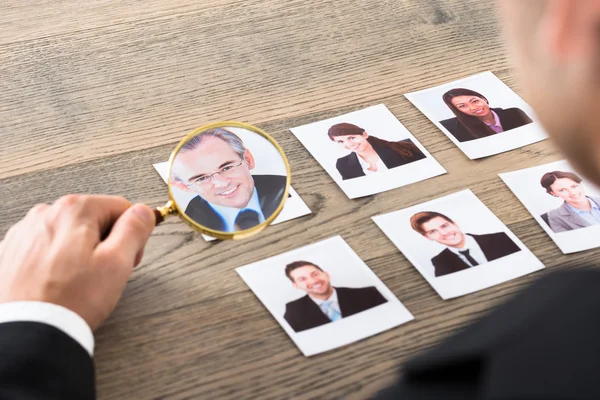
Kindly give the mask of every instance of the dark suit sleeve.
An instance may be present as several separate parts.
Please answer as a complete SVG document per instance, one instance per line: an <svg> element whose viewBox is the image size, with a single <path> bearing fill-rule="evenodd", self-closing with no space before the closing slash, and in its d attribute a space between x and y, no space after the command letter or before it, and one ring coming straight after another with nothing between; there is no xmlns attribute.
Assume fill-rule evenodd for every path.
<svg viewBox="0 0 600 400"><path fill-rule="evenodd" d="M521 250L517 244L504 232L498 232L498 238L497 245L501 252L501 257L503 257L517 252Z"/></svg>
<svg viewBox="0 0 600 400"><path fill-rule="evenodd" d="M462 124L457 117L445 120L439 122L450 134L454 136L457 141L461 142L473 140L478 138L473 136L468 133Z"/></svg>
<svg viewBox="0 0 600 400"><path fill-rule="evenodd" d="M403 368L403 377L393 386L379 393L376 399L462 399L544 399L548 400L569 399L600 399L600 386L598 382L598 358L600 350L600 299L597 294L600 283L600 271L591 269L555 273L538 281L523 292L478 321L421 355L409 361Z"/></svg>
<svg viewBox="0 0 600 400"><path fill-rule="evenodd" d="M518 108L510 108L512 109L508 109L513 112L511 113L511 117L513 120L513 124L515 128L524 125L531 123L533 123L531 119L525 112Z"/></svg>
<svg viewBox="0 0 600 400"><path fill-rule="evenodd" d="M553 213L551 214L548 214L548 220L550 228L556 233L565 232L571 230L564 222L560 216Z"/></svg>
<svg viewBox="0 0 600 400"><path fill-rule="evenodd" d="M46 324L31 322L12 322L0 324L0 399L23 400L46 400L95 399L94 369L92 360L86 350L73 339L58 329Z"/></svg>
<svg viewBox="0 0 600 400"><path fill-rule="evenodd" d="M435 277L440 277L469 267L456 256L449 250L446 249L431 259L432 264L434 268L434 273ZM458 262L456 259L454 258L458 258Z"/></svg>
<svg viewBox="0 0 600 400"><path fill-rule="evenodd" d="M291 310L289 305L287 305L286 308L285 315L284 313L284 318L294 331L297 332L301 330L298 324L297 324L295 316L293 310Z"/></svg>
<svg viewBox="0 0 600 400"><path fill-rule="evenodd" d="M347 165L347 161L346 156L342 158L338 159L336 163L336 167L338 171L342 177L343 180L351 179L353 177L348 174L347 168L346 170L345 166Z"/></svg>
<svg viewBox="0 0 600 400"><path fill-rule="evenodd" d="M411 139L405 139L399 142L401 142L407 143L413 146L412 156L408 159L403 164L412 162L426 158L425 154L421 151Z"/></svg>
<svg viewBox="0 0 600 400"><path fill-rule="evenodd" d="M374 287L370 287L364 288L364 295L367 300L369 304L369 308L375 307L382 304L386 303L387 301L383 295L379 292L377 288L373 286Z"/></svg>
<svg viewBox="0 0 600 400"><path fill-rule="evenodd" d="M439 256L436 256L431 259L432 264L434 268L434 273L436 277L444 275L443 271L442 273L443 265L440 265Z"/></svg>
<svg viewBox="0 0 600 400"><path fill-rule="evenodd" d="M455 136L457 135L456 131L457 127L457 118L453 118L449 119L440 121L440 124L453 135Z"/></svg>

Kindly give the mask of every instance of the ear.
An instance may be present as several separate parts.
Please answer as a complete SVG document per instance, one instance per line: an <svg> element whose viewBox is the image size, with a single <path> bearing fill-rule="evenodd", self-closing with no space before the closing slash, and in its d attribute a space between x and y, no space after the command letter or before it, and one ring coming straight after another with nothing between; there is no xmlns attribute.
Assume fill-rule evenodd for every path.
<svg viewBox="0 0 600 400"><path fill-rule="evenodd" d="M299 286L294 282L292 282L292 286L296 289L301 290L297 287Z"/></svg>
<svg viewBox="0 0 600 400"><path fill-rule="evenodd" d="M183 191L190 192L192 191L184 184L184 182L177 178L172 178L174 179L171 179L169 184L171 188L176 188Z"/></svg>
<svg viewBox="0 0 600 400"><path fill-rule="evenodd" d="M574 57L597 52L598 40L598 29L597 22L600 15L600 2L594 1L550 0L546 3L542 18L540 43L547 43L549 53L563 63L569 61Z"/></svg>
<svg viewBox="0 0 600 400"><path fill-rule="evenodd" d="M369 136L369 134L365 131L364 130L362 134L363 138L367 139Z"/></svg>
<svg viewBox="0 0 600 400"><path fill-rule="evenodd" d="M549 194L554 197L559 197L552 191L550 191Z"/></svg>
<svg viewBox="0 0 600 400"><path fill-rule="evenodd" d="M248 167L251 171L255 166L255 160L250 150L248 149L247 149L244 155L244 159L247 163L248 165Z"/></svg>

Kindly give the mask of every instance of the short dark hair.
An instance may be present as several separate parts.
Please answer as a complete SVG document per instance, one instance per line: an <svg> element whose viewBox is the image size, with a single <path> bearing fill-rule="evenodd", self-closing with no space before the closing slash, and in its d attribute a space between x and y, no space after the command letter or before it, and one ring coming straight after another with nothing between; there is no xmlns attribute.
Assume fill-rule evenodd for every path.
<svg viewBox="0 0 600 400"><path fill-rule="evenodd" d="M312 266L316 268L321 271L323 271L324 270L317 265L311 262L305 261L295 261L285 266L285 272L286 276L293 282L294 282L293 278L291 276L291 272L296 269L305 266Z"/></svg>
<svg viewBox="0 0 600 400"><path fill-rule="evenodd" d="M425 231L423 230L422 225L435 218L440 217L444 219L449 222L454 224L453 220L443 214L437 212L429 211L424 211L413 215L410 220L411 228L422 235L425 235Z"/></svg>
<svg viewBox="0 0 600 400"><path fill-rule="evenodd" d="M540 182L541 186L545 188L547 193L550 194L552 193L551 185L558 179L568 178L577 183L581 183L582 179L574 173L570 172L556 171L545 173L542 177Z"/></svg>

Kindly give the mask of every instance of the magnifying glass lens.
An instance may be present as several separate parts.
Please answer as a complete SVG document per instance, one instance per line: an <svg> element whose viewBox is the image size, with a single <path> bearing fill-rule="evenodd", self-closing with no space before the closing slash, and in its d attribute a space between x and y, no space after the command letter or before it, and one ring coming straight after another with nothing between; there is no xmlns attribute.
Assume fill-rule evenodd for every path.
<svg viewBox="0 0 600 400"><path fill-rule="evenodd" d="M279 214L287 197L290 181L289 164L281 148L276 141L258 128L240 123L229 122L210 125L194 131L181 141L171 156L169 171L169 192L171 200L182 218L193 227L203 233L221 239L236 239L250 236L262 230Z"/></svg>

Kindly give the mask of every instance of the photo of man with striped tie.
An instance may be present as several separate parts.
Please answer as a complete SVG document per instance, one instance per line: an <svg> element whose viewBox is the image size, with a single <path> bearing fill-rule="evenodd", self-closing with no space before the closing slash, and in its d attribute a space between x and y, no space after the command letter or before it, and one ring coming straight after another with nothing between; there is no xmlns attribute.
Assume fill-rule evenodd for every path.
<svg viewBox="0 0 600 400"><path fill-rule="evenodd" d="M188 140L175 157L171 171L171 184L185 191L198 194L187 205L185 214L193 220L206 227L219 231L230 232L249 229L263 222L272 215L281 202L285 191L287 177L278 175L252 175L250 171L255 168L256 162L252 153L237 135L224 128L216 128L202 132Z"/></svg>
<svg viewBox="0 0 600 400"><path fill-rule="evenodd" d="M367 310L387 302L386 298L373 286L361 288L333 287L330 281L330 275L319 266L309 261L294 261L286 266L285 271L286 276L291 280L293 287L306 292L305 296L287 303L284 318L296 333L318 327Z"/></svg>
<svg viewBox="0 0 600 400"><path fill-rule="evenodd" d="M437 277L453 273L475 267L487 262L495 260L520 251L519 247L503 232L499 232L487 234L473 234L463 233L457 223L445 215L437 212L425 211L414 214L410 220L412 229L428 239L443 245L445 249L431 259Z"/></svg>

